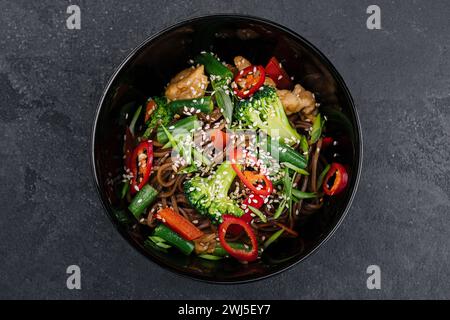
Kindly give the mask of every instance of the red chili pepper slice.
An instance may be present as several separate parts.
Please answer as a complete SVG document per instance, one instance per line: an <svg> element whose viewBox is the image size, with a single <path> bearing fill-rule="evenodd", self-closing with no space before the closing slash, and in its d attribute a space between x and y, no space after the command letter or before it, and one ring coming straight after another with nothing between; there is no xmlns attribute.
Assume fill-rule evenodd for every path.
<svg viewBox="0 0 450 320"><path fill-rule="evenodd" d="M134 150L132 155L131 160L130 168L133 175L131 186L131 193L133 194L142 189L142 188L147 182L150 176L152 168L153 156L153 145L151 141L142 141Z"/></svg>
<svg viewBox="0 0 450 320"><path fill-rule="evenodd" d="M335 141L334 138L330 137L324 137L322 140L322 149L325 149L331 146L334 142Z"/></svg>
<svg viewBox="0 0 450 320"><path fill-rule="evenodd" d="M261 66L256 66L252 65L242 70L235 76L234 80L235 84L233 86L234 92L238 97L242 98L246 98L250 96L254 93L264 84L265 78L265 69Z"/></svg>
<svg viewBox="0 0 450 320"><path fill-rule="evenodd" d="M230 255L239 260L244 261L253 261L257 259L258 255L258 246L256 237L253 231L250 226L241 219L233 216L227 215L223 215L223 221L219 227L219 238L221 245ZM233 225L237 225L243 228L247 234L251 242L251 249L250 251L235 249L230 246L227 242L225 238L228 228Z"/></svg>
<svg viewBox="0 0 450 320"><path fill-rule="evenodd" d="M242 149L236 148L230 151L230 156L232 168L233 168L239 178L250 191L255 195L261 196L265 197L271 194L273 190L273 185L269 178L262 174L257 174L251 171L246 171L242 172L239 163L245 162L245 158L251 159L253 158L243 153Z"/></svg>
<svg viewBox="0 0 450 320"><path fill-rule="evenodd" d="M331 196L336 195L342 192L346 188L348 181L348 175L347 171L344 166L338 163L332 163L323 183L323 190L325 194Z"/></svg>
<svg viewBox="0 0 450 320"><path fill-rule="evenodd" d="M235 163L232 163L232 167L240 179L244 184L253 194L261 196L267 196L271 194L273 190L273 186L271 181L266 176L258 174L253 176L261 177L256 180L249 179L246 177L250 174L243 173L239 167L239 165ZM258 183L256 186L252 181ZM263 184L259 183L263 181Z"/></svg>
<svg viewBox="0 0 450 320"><path fill-rule="evenodd" d="M279 62L276 58L277 57L272 57L269 61L265 68L265 71L268 77L270 77L275 83L278 89L290 89L292 86L292 82L284 68L282 67L281 66Z"/></svg>

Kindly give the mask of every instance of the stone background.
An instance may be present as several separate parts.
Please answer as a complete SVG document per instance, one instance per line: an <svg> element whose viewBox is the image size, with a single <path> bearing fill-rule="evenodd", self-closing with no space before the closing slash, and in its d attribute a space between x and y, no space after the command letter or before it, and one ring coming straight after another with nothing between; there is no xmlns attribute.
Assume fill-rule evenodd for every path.
<svg viewBox="0 0 450 320"><path fill-rule="evenodd" d="M372 1L169 1L56 1L0 0L0 298L145 298L245 299L256 298L294 299L393 298L450 298L450 172L448 163L450 134L450 63L449 54L450 4L446 1L377 1L382 13L382 30L372 31L366 28L366 8ZM319 48L335 65L351 90L361 118L364 141L364 161L361 183L352 207L346 219L332 239L310 258L285 273L263 281L243 285L225 286L211 285L179 277L160 268L139 254L121 238L103 212L92 180L89 160L91 127L97 103L110 75L131 50L151 34L180 20L210 13L238 13L256 15L276 21L301 34ZM82 272L82 290L67 291L65 269L72 264L80 265ZM66 29L66 8L71 3L80 5L82 13L82 28L78 31ZM380 265L382 272L382 290L366 289L366 267L372 264Z"/></svg>

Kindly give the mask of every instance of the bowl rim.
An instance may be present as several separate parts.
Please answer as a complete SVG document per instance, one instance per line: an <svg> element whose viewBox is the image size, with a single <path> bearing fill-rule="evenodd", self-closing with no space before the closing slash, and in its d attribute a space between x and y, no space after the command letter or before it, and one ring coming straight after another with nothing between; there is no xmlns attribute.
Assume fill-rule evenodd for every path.
<svg viewBox="0 0 450 320"><path fill-rule="evenodd" d="M136 250L152 262L175 275L205 283L216 284L243 284L266 279L282 273L292 268L312 255L331 238L340 226L347 215L351 207L357 191L361 176L363 161L363 140L361 124L357 109L352 96L344 80L336 68L326 56L315 46L306 39L294 31L276 22L261 17L243 14L226 13L226 14L219 13L217 14L210 14L200 15L181 20L150 35L133 48L122 61L114 70L102 92L100 99L97 105L91 131L90 148L91 155L90 158L92 177L99 198L105 213L116 229L127 242ZM107 94L110 91L111 87L117 76L128 63L134 58L136 54L148 44L166 33L190 23L205 19L212 19L210 18L233 19L239 19L261 23L277 29L299 40L304 44L327 65L328 70L333 74L334 79L338 82L349 102L349 105L353 112L355 120L356 136L358 140L358 152L355 154L357 166L355 181L353 188L347 203L339 219L323 239L319 242L305 255L292 262L292 263L277 270L261 276L251 277L247 279L230 280L222 279L216 280L198 275L194 275L187 272L183 272L151 256L140 246L135 243L124 229L115 221L101 189L95 163L95 141L98 119Z"/></svg>

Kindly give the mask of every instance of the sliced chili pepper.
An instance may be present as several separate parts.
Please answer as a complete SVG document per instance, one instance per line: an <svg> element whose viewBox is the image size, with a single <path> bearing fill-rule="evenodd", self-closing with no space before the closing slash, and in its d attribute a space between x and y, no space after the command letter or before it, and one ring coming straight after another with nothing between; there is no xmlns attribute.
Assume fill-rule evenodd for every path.
<svg viewBox="0 0 450 320"><path fill-rule="evenodd" d="M252 212L249 208L249 206L251 206L257 209L259 209L263 206L264 202L264 198L258 195L250 194L242 203L242 207L244 210L244 214L240 217L239 218L248 224L253 219ZM228 232L234 236L236 236L242 231L243 231L242 227L237 225L233 225L229 227Z"/></svg>
<svg viewBox="0 0 450 320"><path fill-rule="evenodd" d="M258 246L256 237L251 227L241 219L233 216L227 215L223 215L223 221L219 227L219 239L222 247L232 256L237 259L241 261L253 261L257 259L258 255ZM244 249L244 250L232 248L227 242L225 238L227 233L228 228L233 225L237 225L243 228L247 234L250 240L251 244L251 250L248 251Z"/></svg>
<svg viewBox="0 0 450 320"><path fill-rule="evenodd" d="M322 149L325 149L331 146L332 146L333 142L335 141L334 138L330 137L324 137L322 140Z"/></svg>
<svg viewBox="0 0 450 320"><path fill-rule="evenodd" d="M255 186L246 176L240 169L238 164L234 163L232 163L232 167L240 179L244 184L253 194L261 196L267 196L271 194L273 190L273 186L272 183L266 176L262 175L257 175L263 177L261 180L257 180L258 182L262 181L264 183L262 184L260 183Z"/></svg>
<svg viewBox="0 0 450 320"><path fill-rule="evenodd" d="M200 230L188 220L178 213L171 208L168 207L163 209L159 210L156 217L159 219L170 228L177 233L186 240L191 240L196 239L202 236L203 232Z"/></svg>
<svg viewBox="0 0 450 320"><path fill-rule="evenodd" d="M269 178L264 175L255 173L248 171L242 172L240 163L245 163L244 158L251 159L251 158L248 154L244 154L241 148L236 148L230 151L230 155L231 163L232 167L240 179L244 184L253 194L265 197L271 194L273 190L273 185ZM259 183L263 181L263 184ZM257 184L255 187L255 182Z"/></svg>
<svg viewBox="0 0 450 320"><path fill-rule="evenodd" d="M276 57L272 57L269 61L265 68L265 71L268 77L270 77L275 83L278 89L288 89L292 88L292 82L284 68L282 67Z"/></svg>
<svg viewBox="0 0 450 320"><path fill-rule="evenodd" d="M131 159L130 168L133 175L131 186L131 193L133 194L142 189L149 179L152 168L153 156L153 142L145 140L141 142L134 150Z"/></svg>
<svg viewBox="0 0 450 320"><path fill-rule="evenodd" d="M256 66L252 65L242 70L235 76L234 80L235 84L231 86L233 86L234 92L237 96L241 98L245 98L249 97L254 93L264 84L265 78L265 69L261 66Z"/></svg>
<svg viewBox="0 0 450 320"><path fill-rule="evenodd" d="M323 190L325 194L331 196L336 195L342 192L346 188L348 181L348 175L347 171L344 166L338 163L333 162L330 167L329 171L325 177L323 184Z"/></svg>

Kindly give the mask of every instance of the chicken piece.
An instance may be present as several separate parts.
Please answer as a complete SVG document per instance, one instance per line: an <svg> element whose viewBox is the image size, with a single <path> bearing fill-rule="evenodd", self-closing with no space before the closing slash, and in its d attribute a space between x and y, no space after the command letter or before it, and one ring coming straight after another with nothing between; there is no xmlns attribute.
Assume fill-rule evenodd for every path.
<svg viewBox="0 0 450 320"><path fill-rule="evenodd" d="M204 65L199 65L201 66L188 68L178 73L170 82L166 89L165 94L169 100L192 99L201 97L205 95L205 92L208 85L208 77L204 73Z"/></svg>
<svg viewBox="0 0 450 320"><path fill-rule="evenodd" d="M241 56L236 56L234 59L234 63L238 69L240 71L251 65L250 61L249 61L245 58Z"/></svg>
<svg viewBox="0 0 450 320"><path fill-rule="evenodd" d="M302 107L301 111L303 115L307 116L312 116L314 112L317 108L316 101L313 93L303 88L300 84L296 84L293 90L294 95L296 95L299 99Z"/></svg>
<svg viewBox="0 0 450 320"><path fill-rule="evenodd" d="M309 91L304 89L300 84L296 84L292 92L288 90L277 90L277 93L283 105L285 111L287 115L289 115L297 112L301 112L304 117L310 119L314 119L314 112L316 108L316 102L313 94Z"/></svg>
<svg viewBox="0 0 450 320"><path fill-rule="evenodd" d="M216 239L217 235L213 233L211 234L206 234L197 239L193 240L195 247L195 252L198 254L202 254L206 253L211 254L214 252L216 245Z"/></svg>

